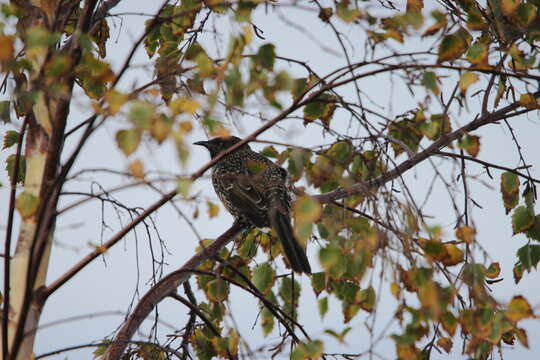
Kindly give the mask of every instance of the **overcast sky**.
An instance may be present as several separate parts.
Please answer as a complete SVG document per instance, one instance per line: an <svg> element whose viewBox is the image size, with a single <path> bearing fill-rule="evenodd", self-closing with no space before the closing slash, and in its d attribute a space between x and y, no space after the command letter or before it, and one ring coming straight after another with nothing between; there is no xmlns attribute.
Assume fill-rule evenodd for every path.
<svg viewBox="0 0 540 360"><path fill-rule="evenodd" d="M109 335L120 325L132 299L136 301L147 289L152 270L147 234L140 226L135 234L130 234L101 259L95 261L49 299L44 310L42 324L84 314L95 314L84 319L45 328L38 333L36 353L40 354L63 347L96 341ZM494 180L490 180L481 168L470 163L468 170L489 184L492 190L478 182L471 182L471 195L484 208L472 210L479 241L493 258L501 263L503 281L491 287L496 298L505 302L518 293L525 295L536 310L540 304L540 278L537 273L525 274L520 284L515 285L512 276L516 250L525 244L524 237L511 235L510 217L505 216L499 189L500 172L493 171ZM264 31L265 41L254 37L253 50L268 41L275 44L279 55L306 61L318 73L323 74L345 64L344 59L321 47L340 51L333 34L315 15L306 16L306 11L288 9L281 11L284 18L309 30L308 35L290 27L272 11L266 12L262 8L256 12L253 22ZM106 240L130 220L128 216L118 218L109 205L105 206L104 219L108 227L102 231L101 203L89 202L84 206L67 212L59 218L48 278L53 281L92 249L89 244L99 244L101 237ZM113 134L127 122L120 116L110 120L89 141L77 162L75 171L86 168L106 168L127 170L128 162L136 158L142 159L147 167L175 174L188 174L208 161L208 154L202 149L191 147L193 154L186 168L180 166L173 144L168 141L161 147L147 142L129 161L115 146ZM323 333L324 329L343 329L340 303L333 300L324 321L320 320L308 277L303 276L300 281L304 288L301 301L300 320L313 337L325 340L327 352L359 352L368 348L367 333L363 324L368 314L361 312L349 325L356 329L346 337L347 345L338 344ZM194 253L198 239L170 205L159 210L154 219L160 235L167 247L165 274L177 268ZM262 343L273 343L277 338L277 331L264 341L257 320L258 308L256 300L235 290L228 304L242 335L254 350ZM361 89L385 107L382 111L391 117L414 108L417 102L400 86L390 86L387 78L376 77L361 80ZM501 125L490 125L477 132L481 137L482 145L479 158L511 167L519 165L518 156L507 129ZM109 21L111 37L106 50L117 70L135 40L140 36L146 17L129 15ZM540 178L539 128L538 111L511 121L533 175ZM332 142L331 137L321 138L318 127L303 127L301 122L286 121L279 129L266 132L261 138L306 146ZM453 236L455 217L448 198L441 184L437 183L427 211L435 224L441 225L447 235ZM165 324L160 329L161 338L174 332L166 324L179 329L185 324L187 309L177 303L166 299L159 307L159 317ZM213 238L221 234L232 223L232 218L222 209L218 218L209 221L205 207L201 205L201 215L193 223L203 238ZM506 359L536 359L540 351L538 322L530 320L523 323L529 332L530 351L518 344L504 352ZM126 91L153 78L150 63L144 51L140 48L133 62L137 67L130 71L121 84ZM98 191L98 185L91 182L92 178L105 188L127 183L127 178L99 173L85 175L86 181L74 181L67 184L65 190ZM155 191L141 187L114 196L131 206L146 207L160 197ZM428 190L431 178L423 175L432 167L427 161L405 176L418 198ZM376 327L380 332L392 316L393 300L388 294L389 281L383 284L383 297L379 300ZM159 6L158 1L124 0L114 9L113 13L137 12L154 13ZM351 41L353 60L362 59L363 31L347 29L345 33ZM80 99L74 98L69 128L83 120L90 110ZM0 214L6 214L9 191L5 171L0 171L0 180L4 185L0 190ZM469 101L469 112L457 116L456 123L463 124L472 120L478 111L480 98ZM207 177L195 183L195 189L211 200L218 201ZM394 343L385 337L376 349L378 353L390 360L394 355ZM230 26L225 16L209 24L217 28L226 45ZM259 126L260 122L250 119L232 130L236 135L243 136ZM54 356L49 359L87 359L92 350L81 350ZM310 244L308 251L314 271L319 271L317 244ZM306 75L300 68L283 64L278 65L297 77ZM195 210L193 204L177 201L179 207L189 215ZM199 38L212 52L213 35L204 34ZM206 137L200 129L196 129L190 140L195 141ZM76 197L64 196L60 208L73 202ZM411 52L424 44L413 41L409 44ZM3 163L10 152L1 151L0 159ZM153 247L158 252L157 237L152 236ZM4 232L6 219L2 216L0 232ZM152 321L147 321L142 333L147 333ZM67 143L65 153L69 154L73 143ZM336 124L347 121L338 117L332 121ZM440 169L450 174L450 167L446 166ZM3 132L11 127L1 124ZM204 301L203 296L198 293L198 301ZM172 183L162 189L171 190ZM257 151L263 145L253 145Z"/></svg>

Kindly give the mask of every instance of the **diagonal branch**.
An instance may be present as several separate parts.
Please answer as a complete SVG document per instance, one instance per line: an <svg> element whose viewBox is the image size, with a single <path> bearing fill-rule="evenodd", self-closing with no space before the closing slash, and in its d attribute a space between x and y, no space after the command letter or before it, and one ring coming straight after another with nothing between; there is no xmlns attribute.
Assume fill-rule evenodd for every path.
<svg viewBox="0 0 540 360"><path fill-rule="evenodd" d="M115 343L108 348L105 360L110 360L119 359L123 353L127 345L126 341L129 341L140 325L157 304L188 279L192 275L193 269L196 269L206 260L213 257L225 246L244 230L245 226L236 221L231 227L211 244L192 257L178 270L168 275L155 285L151 290L146 293L137 305L135 309L119 331L115 339Z"/></svg>
<svg viewBox="0 0 540 360"><path fill-rule="evenodd" d="M520 103L516 102L497 111L480 116L474 120L460 128L452 132L442 136L436 141L422 151L407 159L391 170L371 180L361 183L355 184L346 188L340 188L334 191L314 196L320 203L327 203L354 195L368 193L376 189L389 181L394 180L413 167L430 157L437 154L440 150L467 133L475 130L485 125L532 111L532 109L521 109L512 113L511 112L521 107ZM536 97L540 96L540 90L532 96Z"/></svg>

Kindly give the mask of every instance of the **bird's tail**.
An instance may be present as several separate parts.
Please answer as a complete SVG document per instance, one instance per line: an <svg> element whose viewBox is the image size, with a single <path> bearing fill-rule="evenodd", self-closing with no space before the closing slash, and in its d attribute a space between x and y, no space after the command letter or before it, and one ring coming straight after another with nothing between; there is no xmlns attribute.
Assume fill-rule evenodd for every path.
<svg viewBox="0 0 540 360"><path fill-rule="evenodd" d="M279 199L275 199L271 202L268 215L271 228L275 230L280 240L287 259L290 264L293 271L297 272L311 274L311 268L305 251L295 237L288 213L282 203Z"/></svg>

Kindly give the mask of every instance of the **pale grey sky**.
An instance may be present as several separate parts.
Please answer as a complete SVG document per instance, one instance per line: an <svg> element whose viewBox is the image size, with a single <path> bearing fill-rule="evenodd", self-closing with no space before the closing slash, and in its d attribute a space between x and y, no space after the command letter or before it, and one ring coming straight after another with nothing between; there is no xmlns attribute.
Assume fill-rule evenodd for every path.
<svg viewBox="0 0 540 360"><path fill-rule="evenodd" d="M38 333L36 353L40 354L63 347L96 341L110 335L124 318L113 311L125 313L136 289L140 297L147 289L152 267L145 230L139 226L136 236L130 234L101 259L95 261L49 299L42 318L42 324L84 314L108 314L65 323L44 329ZM472 208L473 218L478 231L478 239L492 257L501 263L503 281L492 286L493 294L498 300L508 300L516 294L524 294L537 310L540 303L539 274L525 274L520 284L515 285L512 276L516 250L525 244L524 236L512 236L509 216L505 216L499 191L500 172L493 170L494 180L481 176L493 189L472 181L470 192L483 209ZM266 14L262 7L254 16L253 22L264 31L265 41L254 37L253 50L268 41L275 44L279 55L307 61L320 75L346 64L343 58L323 50L321 45L341 52L328 26L303 10L282 9L279 17L271 11ZM53 250L48 280L54 280L91 250L88 243L99 244L101 234L101 203L90 202L58 218L57 245ZM309 279L304 276L299 280L304 287L301 300L300 319L312 337L325 340L327 352L357 352L365 350L369 344L363 323L368 315L362 311L348 324L355 329L346 337L347 345L339 344L323 333L324 329L343 329L340 303L332 299L329 312L321 322L314 294L309 288ZM170 206L164 206L154 217L161 236L167 247L165 274L177 268L194 253L198 241L187 225ZM114 133L125 124L124 116L116 116L97 132L84 148L74 171L85 168L127 169L129 162L114 144ZM397 83L391 86L388 77L380 76L361 80L361 89L379 104L385 105L381 112L393 117L414 108L417 101ZM173 144L168 141L161 148L147 142L130 160L140 158L150 168L174 173L190 173L209 159L205 151L192 147L193 155L185 169L180 167ZM257 319L258 307L254 298L234 290L229 305L242 335L253 349L277 339L277 331L263 340ZM479 158L512 167L518 165L517 153L506 128L501 125L491 125L476 132L483 139ZM140 33L146 17L129 15L119 19L110 19L111 40L106 48L116 70ZM539 133L538 111L511 121L533 175L540 178ZM286 121L280 129L267 132L260 138L306 145L332 142L332 137L320 138L319 129L313 126L305 128L300 121ZM433 216L433 224L441 225L446 235L453 236L455 217L443 187L438 183L427 207L427 214ZM506 359L536 359L540 349L540 326L537 321L524 322L529 333L530 351L517 344L504 352ZM203 238L215 238L230 225L232 218L221 209L219 218L210 221L201 205L201 215L193 222ZM427 161L405 175L406 179L420 200L429 187L431 167ZM166 300L159 307L159 318L166 323L180 328L185 324L187 309L175 302ZM114 196L132 206L146 207L161 196L154 191L141 187ZM389 293L389 282L385 280L377 314L376 335L392 316L394 300ZM160 3L140 0L124 0L114 9L113 13L136 12L153 13ZM120 84L127 90L152 78L151 67L136 66ZM361 59L364 31L340 27L351 40L353 61ZM106 222L111 228L103 231L104 241L130 219L126 216L119 220L109 206L105 205ZM88 174L87 179L96 179L105 188L125 183L128 179L114 175ZM90 110L75 97L69 128L81 121ZM458 123L463 124L471 120L479 109L479 98L469 100L469 113L454 115ZM231 27L225 15L214 24L223 38L224 49L218 49L224 54ZM393 340L384 338L376 349L385 358L392 359L395 353ZM243 119L235 133L242 137L260 125L259 121ZM49 359L88 359L92 350L87 349L54 356ZM194 190L217 200L208 179L197 181ZM90 191L92 184L88 181L67 183L66 190ZM311 243L308 252L315 271L320 268L317 259L318 245ZM9 188L5 186L0 189L0 213L5 213ZM283 18L302 25L314 39L286 25ZM136 65L151 64L142 48L132 62ZM277 65L297 76L306 76L300 68L281 63ZM203 34L199 39L211 49L214 43L213 35ZM178 205L189 215L194 211L193 205L179 200ZM333 121L333 126L346 127L348 119L337 116ZM409 50L427 46L424 40L407 43ZM473 174L483 174L483 169L470 163L467 168ZM197 128L189 140L200 140L205 135ZM163 325L159 330L161 338L174 331ZM61 207L71 203L75 198L67 196L62 199ZM7 184L6 172L0 172L0 182ZM148 333L152 321L147 321L142 333ZM4 162L9 152L1 151L0 161ZM450 166L442 166L441 172L450 174ZM354 98L353 88L349 86L347 96ZM375 271L373 275L377 285L380 272ZM453 351L451 358L460 358L459 352ZM68 143L65 150L68 155L73 144ZM154 249L160 249L153 235ZM204 301L203 296L198 293L198 301ZM433 358L449 358L442 354ZM10 127L1 125L2 132ZM464 200L457 198L460 207ZM457 334L454 343L459 346ZM405 160L402 155L396 162ZM259 150L263 145L254 145Z"/></svg>

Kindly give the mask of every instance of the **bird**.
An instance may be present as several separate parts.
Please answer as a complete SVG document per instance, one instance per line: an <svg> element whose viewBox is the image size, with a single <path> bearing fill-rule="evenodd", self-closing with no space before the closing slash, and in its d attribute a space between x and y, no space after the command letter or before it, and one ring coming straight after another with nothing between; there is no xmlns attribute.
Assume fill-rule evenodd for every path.
<svg viewBox="0 0 540 360"><path fill-rule="evenodd" d="M237 149L217 161L212 168L212 181L214 189L227 211L238 221L247 226L260 228L269 227L274 230L280 241L286 257L290 266L294 272L311 274L311 268L305 250L300 244L294 235L290 217L291 209L291 198L286 184L287 176L287 171L264 156L252 150L248 144L243 144ZM237 136L219 136L206 141L198 141L193 144L205 147L213 158L241 141Z"/></svg>

